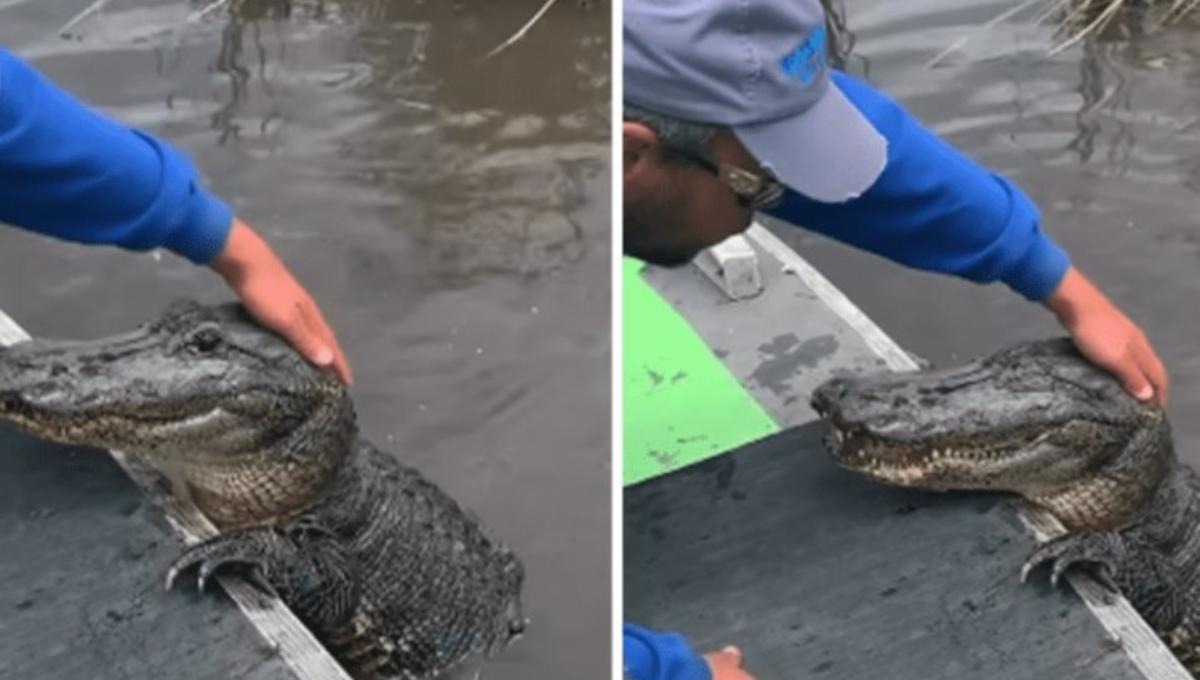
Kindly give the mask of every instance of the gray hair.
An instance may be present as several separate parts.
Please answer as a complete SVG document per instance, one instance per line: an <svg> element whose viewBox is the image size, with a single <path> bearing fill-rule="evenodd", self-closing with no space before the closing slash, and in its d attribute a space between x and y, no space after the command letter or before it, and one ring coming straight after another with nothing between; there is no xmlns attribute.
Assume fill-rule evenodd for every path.
<svg viewBox="0 0 1200 680"><path fill-rule="evenodd" d="M652 129L658 136L665 151L670 155L670 150L674 149L703 158L712 158L709 144L718 128L714 125L684 120L638 107L626 102L624 106L624 119L640 123Z"/></svg>

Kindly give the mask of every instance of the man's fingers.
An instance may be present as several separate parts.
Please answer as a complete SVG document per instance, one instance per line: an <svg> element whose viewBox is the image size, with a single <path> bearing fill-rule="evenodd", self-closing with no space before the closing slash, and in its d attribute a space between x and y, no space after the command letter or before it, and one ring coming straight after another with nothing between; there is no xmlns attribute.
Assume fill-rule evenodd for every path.
<svg viewBox="0 0 1200 680"><path fill-rule="evenodd" d="M1143 371L1140 363L1131 349L1111 369L1128 393L1140 401L1146 401L1152 398L1155 393L1154 388Z"/></svg>
<svg viewBox="0 0 1200 680"><path fill-rule="evenodd" d="M1133 353L1146 377L1153 388L1155 400L1162 407L1166 406L1169 394L1169 379L1164 364L1150 346L1148 341L1143 337L1133 344Z"/></svg>
<svg viewBox="0 0 1200 680"><path fill-rule="evenodd" d="M742 668L743 657L741 652L736 646L727 646L721 650L709 653L705 658L712 672L712 680L754 680L753 676Z"/></svg>
<svg viewBox="0 0 1200 680"><path fill-rule="evenodd" d="M348 386L352 384L353 380L353 376L348 361L341 349L337 345L335 340L333 347L333 356L332 367L339 380Z"/></svg>
<svg viewBox="0 0 1200 680"><path fill-rule="evenodd" d="M340 380L347 386L353 384L353 374L348 361L340 349L335 350L334 368Z"/></svg>
<svg viewBox="0 0 1200 680"><path fill-rule="evenodd" d="M1153 387L1142 372L1139 366L1130 366L1127 364L1121 367L1122 373L1120 379L1123 385L1128 392L1140 401L1147 401L1154 397L1155 392Z"/></svg>
<svg viewBox="0 0 1200 680"><path fill-rule="evenodd" d="M727 646L721 650L708 654L710 665L718 669L740 668L742 664L742 655L740 650L734 646Z"/></svg>
<svg viewBox="0 0 1200 680"><path fill-rule="evenodd" d="M334 359L334 351L323 338L312 330L304 318L303 312L298 308L296 313L282 323L282 327L276 329L309 361L321 367L329 367Z"/></svg>
<svg viewBox="0 0 1200 680"><path fill-rule="evenodd" d="M305 325L311 333L320 339L324 346L318 358L313 359L314 363L324 368L331 368L343 383L349 385L352 381L352 374L347 360L336 339L333 332L314 302L307 299L301 306L301 313Z"/></svg>

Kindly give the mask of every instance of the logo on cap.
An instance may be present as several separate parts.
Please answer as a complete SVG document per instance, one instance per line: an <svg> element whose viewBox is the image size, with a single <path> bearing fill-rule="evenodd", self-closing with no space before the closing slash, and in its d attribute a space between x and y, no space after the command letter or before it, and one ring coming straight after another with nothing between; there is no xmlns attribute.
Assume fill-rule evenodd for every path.
<svg viewBox="0 0 1200 680"><path fill-rule="evenodd" d="M818 26L812 30L806 38L794 49L781 60L780 65L785 74L797 80L804 85L808 85L825 66L826 56L826 31L824 26Z"/></svg>

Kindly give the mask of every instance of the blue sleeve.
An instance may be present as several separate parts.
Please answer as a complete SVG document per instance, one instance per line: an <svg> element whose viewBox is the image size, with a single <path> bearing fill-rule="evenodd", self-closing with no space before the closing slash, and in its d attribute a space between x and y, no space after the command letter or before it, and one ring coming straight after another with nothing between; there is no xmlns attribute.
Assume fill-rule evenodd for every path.
<svg viewBox="0 0 1200 680"><path fill-rule="evenodd" d="M707 662L690 648L682 636L672 633L656 633L631 624L624 624L623 629L623 653L625 674L635 680L711 680L711 672Z"/></svg>
<svg viewBox="0 0 1200 680"><path fill-rule="evenodd" d="M114 245L135 251L164 247L198 264L207 264L223 249L232 225L232 212L229 206L204 191L189 160L161 141L113 121L75 99L11 53L0 49L0 222L76 242Z"/></svg>
<svg viewBox="0 0 1200 680"><path fill-rule="evenodd" d="M820 203L789 190L780 206L769 211L774 216L911 267L956 275L980 283L1001 281L1030 300L1041 301L1058 287L1070 264L1068 254L1040 228L1040 214L1030 199L1009 179L981 168L921 125L897 103L866 84L839 72L833 75L835 83L888 141L888 158L884 171L872 186L858 198L839 204Z"/></svg>

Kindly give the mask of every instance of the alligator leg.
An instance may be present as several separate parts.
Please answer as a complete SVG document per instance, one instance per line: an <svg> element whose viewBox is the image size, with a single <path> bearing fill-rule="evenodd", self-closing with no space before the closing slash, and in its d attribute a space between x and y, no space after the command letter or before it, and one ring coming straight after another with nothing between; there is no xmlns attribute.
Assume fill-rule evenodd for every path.
<svg viewBox="0 0 1200 680"><path fill-rule="evenodd" d="M202 591L212 575L224 571L240 573L261 584L266 583L275 589L281 598L304 621L318 631L335 630L347 623L354 612L359 600L359 580L345 551L330 534L311 527L298 527L288 530L257 528L236 530L188 548L171 566L167 575L167 589L171 588L180 576L194 568L197 572L197 585Z"/></svg>
<svg viewBox="0 0 1200 680"><path fill-rule="evenodd" d="M1170 630L1178 626L1187 610L1186 591L1176 576L1176 568L1151 545L1139 540L1136 535L1128 536L1112 531L1068 535L1054 539L1038 547L1022 568L1021 579L1025 583L1031 571L1044 564L1051 565L1051 582L1056 586L1060 576L1069 569L1083 566L1094 567L1091 571L1104 585L1115 593L1123 593L1131 603L1154 628L1161 631Z"/></svg>

